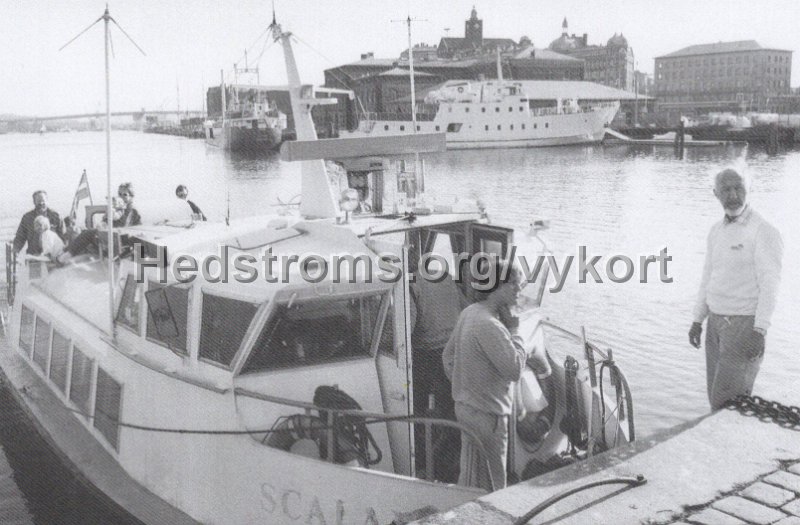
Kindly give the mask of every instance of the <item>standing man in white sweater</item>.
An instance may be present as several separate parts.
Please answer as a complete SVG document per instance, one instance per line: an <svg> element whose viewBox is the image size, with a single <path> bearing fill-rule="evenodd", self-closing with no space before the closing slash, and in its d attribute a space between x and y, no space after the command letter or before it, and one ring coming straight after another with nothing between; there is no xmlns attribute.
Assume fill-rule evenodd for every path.
<svg viewBox="0 0 800 525"><path fill-rule="evenodd" d="M705 262L692 325L689 334L690 344L699 349L701 343L702 321L708 316L706 344L707 390L712 410L722 408L727 401L739 395L750 394L764 354L765 338L775 306L780 281L783 247L780 233L746 202L750 180L733 169L725 169L715 176L714 194L724 208L725 216L712 227L708 237Z"/></svg>

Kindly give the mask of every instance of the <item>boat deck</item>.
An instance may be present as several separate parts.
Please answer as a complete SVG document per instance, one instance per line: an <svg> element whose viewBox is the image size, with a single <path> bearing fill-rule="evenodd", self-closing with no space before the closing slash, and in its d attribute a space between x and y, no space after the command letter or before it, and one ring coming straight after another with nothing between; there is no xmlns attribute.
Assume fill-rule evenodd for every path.
<svg viewBox="0 0 800 525"><path fill-rule="evenodd" d="M568 497L545 510L529 523L586 524L738 524L742 523L800 525L800 432L728 410L723 410L646 439L497 492L438 515L430 516L419 522L429 525L465 523L500 524L513 523L539 503L557 494L590 482L620 476L644 475L648 483L637 487L610 485L594 488Z"/></svg>

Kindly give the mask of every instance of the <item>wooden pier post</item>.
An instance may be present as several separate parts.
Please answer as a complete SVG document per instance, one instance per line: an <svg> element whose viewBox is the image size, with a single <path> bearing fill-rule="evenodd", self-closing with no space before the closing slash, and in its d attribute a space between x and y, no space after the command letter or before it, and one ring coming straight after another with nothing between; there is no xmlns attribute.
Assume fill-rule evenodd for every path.
<svg viewBox="0 0 800 525"><path fill-rule="evenodd" d="M676 131L674 147L676 157L682 159L683 159L684 155L684 145L685 125L683 120L681 117Z"/></svg>
<svg viewBox="0 0 800 525"><path fill-rule="evenodd" d="M767 142L767 154L773 155L777 153L779 148L779 128L776 122L771 122L769 126Z"/></svg>

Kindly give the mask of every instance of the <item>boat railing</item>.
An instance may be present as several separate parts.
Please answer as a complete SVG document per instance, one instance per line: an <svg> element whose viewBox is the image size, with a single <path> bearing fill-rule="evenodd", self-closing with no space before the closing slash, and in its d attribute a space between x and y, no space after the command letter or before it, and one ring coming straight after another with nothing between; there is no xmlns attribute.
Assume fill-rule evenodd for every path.
<svg viewBox="0 0 800 525"><path fill-rule="evenodd" d="M6 268L6 296L7 306L11 307L14 303L17 281L16 267L17 261L17 255L12 242L5 242Z"/></svg>
<svg viewBox="0 0 800 525"><path fill-rule="evenodd" d="M476 433L458 422L440 418L420 417L412 415L395 415L352 409L340 409L324 407L315 404L257 392L237 387L234 394L266 402L302 409L306 415L312 415L312 410L327 414L326 428L332 430L326 434L327 444L327 450L332 451L336 443L337 419L341 417L362 418L366 425L375 424L401 422L413 424L423 424L425 431L425 440L426 464L430 467L425 469L425 479L429 481L435 481L433 465L434 460L433 449L433 428L452 428L460 431L462 435L467 435L479 452L480 456L486 464L486 470L489 474L493 492L496 486L495 482L492 478L485 447ZM327 462L335 462L335 455L330 452L327 456Z"/></svg>
<svg viewBox="0 0 800 525"><path fill-rule="evenodd" d="M585 339L585 337L562 327L548 320L543 319L538 322L543 326L550 328L564 335L577 342L586 343L586 349L594 354L596 354L604 361L609 359L609 355L598 347L597 345Z"/></svg>

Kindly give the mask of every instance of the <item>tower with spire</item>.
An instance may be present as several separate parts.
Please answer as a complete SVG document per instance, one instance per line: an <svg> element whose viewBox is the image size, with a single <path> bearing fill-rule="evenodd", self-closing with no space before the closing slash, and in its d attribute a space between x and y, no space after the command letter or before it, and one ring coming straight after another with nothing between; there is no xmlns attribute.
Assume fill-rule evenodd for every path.
<svg viewBox="0 0 800 525"><path fill-rule="evenodd" d="M568 24L567 19L565 16L562 23L562 36L567 36L568 34Z"/></svg>
<svg viewBox="0 0 800 525"><path fill-rule="evenodd" d="M465 41L476 48L480 48L483 44L483 21L478 18L475 6L473 6L470 18L465 21Z"/></svg>

